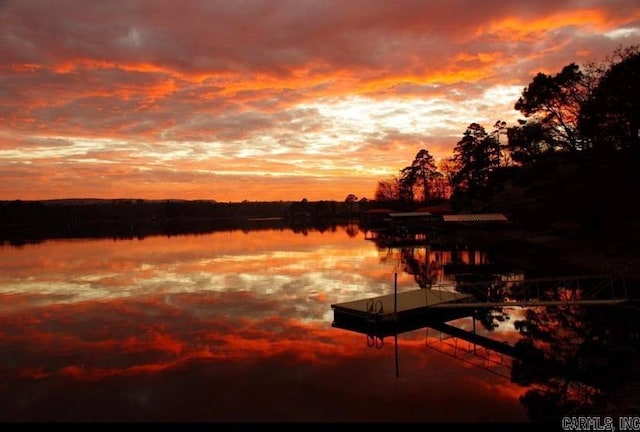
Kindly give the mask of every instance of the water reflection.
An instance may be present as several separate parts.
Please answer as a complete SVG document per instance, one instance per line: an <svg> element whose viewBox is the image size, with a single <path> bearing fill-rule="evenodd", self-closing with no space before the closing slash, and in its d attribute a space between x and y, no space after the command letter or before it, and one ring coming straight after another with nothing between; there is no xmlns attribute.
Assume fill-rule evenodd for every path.
<svg viewBox="0 0 640 432"><path fill-rule="evenodd" d="M331 303L391 293L393 271L409 268L402 250L381 250L350 228L339 227L326 231L306 230L304 234L290 230L232 231L190 236L150 237L140 240L80 240L50 241L19 247L0 247L0 421L10 421L500 421L526 421L527 412L519 400L536 384L531 373L511 382L424 347L425 329L412 330L398 337L400 376L396 378L394 344L368 348L365 335L333 328ZM511 321L498 322L490 333L512 343L534 339L552 331L536 323L536 317L511 312ZM418 289L415 273L400 271L397 284L401 290ZM455 282L441 257L437 283ZM470 323L464 319L456 325L465 329ZM512 323L522 322L517 332Z"/></svg>
<svg viewBox="0 0 640 432"><path fill-rule="evenodd" d="M416 283L422 288L427 288L437 285L454 285L457 278L470 273L486 273L494 271L486 252L473 246L463 245L453 245L447 246L426 244L419 246L380 248L386 262L393 263L398 270L413 276Z"/></svg>
<svg viewBox="0 0 640 432"><path fill-rule="evenodd" d="M334 326L365 334L370 346L380 347L392 337L397 352L399 338L423 328L425 348L447 355L463 364L490 372L526 389L519 398L531 421L558 424L564 415L592 414L606 405L607 397L634 375L634 361L640 343L640 322L635 304L627 300L627 289L625 279L618 275L606 275L529 278L521 271L496 272L501 266L477 248L470 247L462 253L458 250L434 249L433 244L420 246L404 246L396 248L402 270L413 275L419 288L436 291L453 287L454 291L474 296L473 307L463 304L451 305L452 311L466 309L466 317L444 322L425 317L406 319L400 314L391 327L360 326L342 319L334 321ZM400 373L396 352L396 376ZM460 265L446 266L456 260ZM443 263L443 257L454 257ZM512 307L508 305L526 305L526 307Z"/></svg>
<svg viewBox="0 0 640 432"><path fill-rule="evenodd" d="M554 306L545 308L511 309L506 314L515 316L514 325L520 334L493 331L478 325L477 312L448 323L431 322L423 326L424 346L430 350L446 355L465 366L482 370L521 386L518 398L531 421L552 424L560 424L561 418L567 415L613 414L598 411L607 408L607 397L622 386L637 373L635 363L640 341L640 323L635 308L618 308ZM398 332L382 335L365 332L369 347L380 348L393 341L396 375L401 377L406 369L402 361L402 337L414 338L420 331L413 328L405 329L400 326ZM339 325L339 327L358 332L362 329ZM624 409L613 413L619 415L624 414Z"/></svg>

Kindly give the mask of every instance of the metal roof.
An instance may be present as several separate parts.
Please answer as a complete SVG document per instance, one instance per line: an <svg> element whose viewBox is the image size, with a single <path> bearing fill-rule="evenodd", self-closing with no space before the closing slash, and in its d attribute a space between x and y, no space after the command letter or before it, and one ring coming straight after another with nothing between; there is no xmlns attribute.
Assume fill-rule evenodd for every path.
<svg viewBox="0 0 640 432"><path fill-rule="evenodd" d="M431 216L432 214L428 212L397 212L393 213L390 213L389 216L392 217L424 217Z"/></svg>
<svg viewBox="0 0 640 432"><path fill-rule="evenodd" d="M495 213L488 213L486 214L465 214L443 215L443 221L453 223L465 223L472 222L470 223L487 222L505 222L509 220L503 214Z"/></svg>

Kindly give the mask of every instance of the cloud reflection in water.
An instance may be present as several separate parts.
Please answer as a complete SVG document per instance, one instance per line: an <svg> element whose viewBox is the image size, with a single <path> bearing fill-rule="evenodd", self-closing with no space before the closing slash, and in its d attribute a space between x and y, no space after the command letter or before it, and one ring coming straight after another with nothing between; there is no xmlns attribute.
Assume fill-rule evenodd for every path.
<svg viewBox="0 0 640 432"><path fill-rule="evenodd" d="M423 330L399 335L400 378L395 378L393 339L386 339L382 350L367 348L365 336L331 327L332 312L329 304L391 292L394 268L382 259L373 244L337 232L309 232L305 237L290 231L222 232L207 235L116 241L108 240L56 241L16 248L2 247L0 264L0 404L0 420L205 421L520 421L526 419L518 398L525 389L425 348ZM415 289L415 283L409 275L399 275L399 289Z"/></svg>

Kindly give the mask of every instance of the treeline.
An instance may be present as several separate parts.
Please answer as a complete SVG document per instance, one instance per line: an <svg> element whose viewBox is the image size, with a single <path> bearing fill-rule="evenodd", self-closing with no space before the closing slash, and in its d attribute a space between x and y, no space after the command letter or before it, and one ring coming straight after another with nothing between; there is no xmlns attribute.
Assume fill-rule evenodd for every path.
<svg viewBox="0 0 640 432"><path fill-rule="evenodd" d="M375 200L416 205L448 197L451 207L457 212L503 212L515 220L534 225L551 225L571 227L573 232L591 236L625 236L630 232L638 233L638 218L634 202L640 186L640 51L638 46L616 49L606 60L581 67L572 62L555 74L538 73L524 90L514 106L524 117L510 127L499 119L489 131L479 123L471 123L454 147L453 155L436 166L427 149L420 149L412 163L392 179L379 181ZM635 235L628 242L638 241Z"/></svg>
<svg viewBox="0 0 640 432"><path fill-rule="evenodd" d="M322 230L329 229L337 224L356 216L365 202L358 202L350 195L344 202L322 201L310 202L305 199L298 202L286 201L262 202L236 202L224 203L207 200L82 199L31 201L0 201L0 243L22 244L52 238L141 238L152 235L196 234L222 230L291 229L298 230L317 229Z"/></svg>
<svg viewBox="0 0 640 432"><path fill-rule="evenodd" d="M125 221L136 220L149 222L153 220L168 219L203 219L207 218L228 219L239 219L249 217L263 217L284 216L290 203L280 202L219 203L214 201L204 200L154 200L132 199L91 199L85 200L70 200L24 201L18 200L0 202L0 224L6 225L72 224L92 222L97 220L108 221Z"/></svg>

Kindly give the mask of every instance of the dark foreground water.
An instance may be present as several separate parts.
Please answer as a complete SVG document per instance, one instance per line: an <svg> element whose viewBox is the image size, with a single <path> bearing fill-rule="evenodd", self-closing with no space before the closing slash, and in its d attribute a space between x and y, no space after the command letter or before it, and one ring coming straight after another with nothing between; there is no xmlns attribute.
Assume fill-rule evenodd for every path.
<svg viewBox="0 0 640 432"><path fill-rule="evenodd" d="M0 246L0 421L63 421L314 422L333 421L468 422L525 422L531 420L531 409L544 405L532 391L545 386L546 395L563 387L554 375L533 373L522 360L516 364L518 373L513 377L514 359L424 327L370 344L366 335L334 327L331 304L393 292L395 272L398 276L398 291L418 289L426 274L435 285L455 289L455 276L446 269L454 256L464 271L492 262L483 250L447 250L379 248L353 228L324 232L312 231L302 234L287 230L217 232L205 235L145 238L141 240L90 240L52 241L18 247ZM584 311L563 312L544 321L523 308L504 308L476 321L477 332L511 345L531 341L540 350L554 351L560 345L569 356L574 345L552 339L559 316L566 318L567 341L576 339L574 328L585 331ZM463 318L451 323L462 329L473 329L473 318ZM595 387L591 382L574 388L578 398Z"/></svg>

